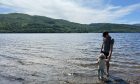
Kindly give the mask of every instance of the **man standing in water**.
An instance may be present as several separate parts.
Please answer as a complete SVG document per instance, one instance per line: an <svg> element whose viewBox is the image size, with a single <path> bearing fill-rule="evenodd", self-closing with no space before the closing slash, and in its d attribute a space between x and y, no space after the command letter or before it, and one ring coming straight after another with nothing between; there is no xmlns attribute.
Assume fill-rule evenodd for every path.
<svg viewBox="0 0 140 84"><path fill-rule="evenodd" d="M110 60L106 62L107 72L107 76L109 76L109 68L110 64L109 61L110 61L113 49L114 39L111 39L111 37L108 32L103 32L103 41L101 49L101 53L105 53L104 54L106 57L106 59Z"/></svg>

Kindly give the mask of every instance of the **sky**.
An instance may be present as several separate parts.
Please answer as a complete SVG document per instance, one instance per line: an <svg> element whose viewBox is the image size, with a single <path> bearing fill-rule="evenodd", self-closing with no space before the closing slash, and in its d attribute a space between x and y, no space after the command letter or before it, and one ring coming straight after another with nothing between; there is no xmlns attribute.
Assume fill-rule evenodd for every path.
<svg viewBox="0 0 140 84"><path fill-rule="evenodd" d="M62 19L67 20L73 22L84 24L97 23L112 23L127 24L131 24L140 23L140 0L0 0L0 14L15 13L23 13L31 15L35 15L44 16L56 19Z"/></svg>

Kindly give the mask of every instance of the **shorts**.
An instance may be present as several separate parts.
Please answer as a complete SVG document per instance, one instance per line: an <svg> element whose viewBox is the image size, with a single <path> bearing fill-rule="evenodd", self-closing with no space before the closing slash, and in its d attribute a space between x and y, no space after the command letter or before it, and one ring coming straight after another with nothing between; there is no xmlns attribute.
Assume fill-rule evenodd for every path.
<svg viewBox="0 0 140 84"><path fill-rule="evenodd" d="M100 53L102 53L106 56L106 60L108 58L109 52L105 52L103 51Z"/></svg>

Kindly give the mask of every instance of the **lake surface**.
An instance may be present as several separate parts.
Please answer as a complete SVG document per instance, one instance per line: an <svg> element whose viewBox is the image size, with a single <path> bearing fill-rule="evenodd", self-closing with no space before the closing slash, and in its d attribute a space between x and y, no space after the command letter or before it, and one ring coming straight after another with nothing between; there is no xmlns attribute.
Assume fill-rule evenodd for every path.
<svg viewBox="0 0 140 84"><path fill-rule="evenodd" d="M97 70L96 59L100 52L100 49L102 41L102 34L100 33L65 33L61 34L57 33L58 34L0 34L0 84L62 84L71 83L75 84L82 83L97 83ZM110 72L111 75L117 77L126 81L135 81L140 82L140 33L111 33L111 35L115 40L114 48L112 57L111 61Z"/></svg>

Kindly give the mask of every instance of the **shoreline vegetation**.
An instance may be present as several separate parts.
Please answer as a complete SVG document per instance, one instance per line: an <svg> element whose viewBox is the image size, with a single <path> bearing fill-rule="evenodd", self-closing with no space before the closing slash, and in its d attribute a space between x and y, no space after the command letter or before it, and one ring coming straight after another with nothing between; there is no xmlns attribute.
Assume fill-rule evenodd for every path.
<svg viewBox="0 0 140 84"><path fill-rule="evenodd" d="M9 14L0 14L0 33L100 33L106 31L108 31L112 33L140 33L140 25L136 24L136 25L125 24L121 24L105 23L101 23L83 24L71 22L65 20L59 19L54 19L42 16L32 16L27 14L17 13L11 13Z"/></svg>

